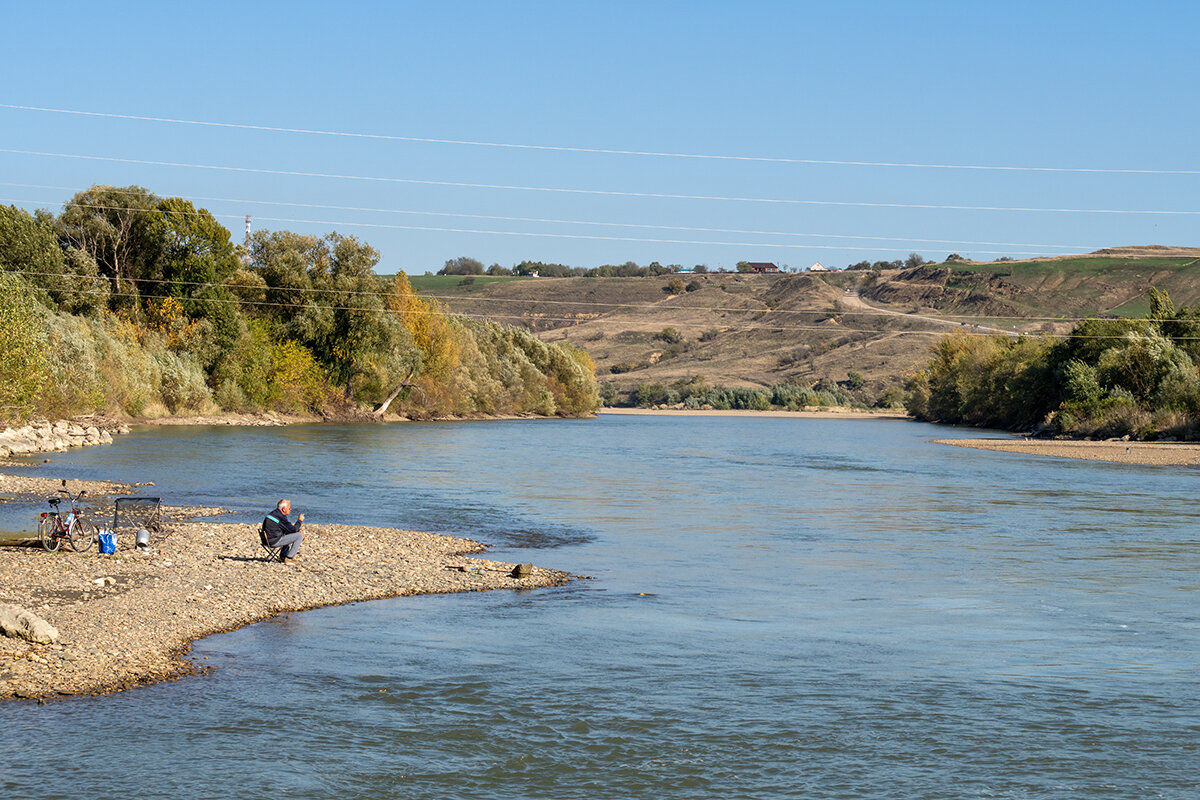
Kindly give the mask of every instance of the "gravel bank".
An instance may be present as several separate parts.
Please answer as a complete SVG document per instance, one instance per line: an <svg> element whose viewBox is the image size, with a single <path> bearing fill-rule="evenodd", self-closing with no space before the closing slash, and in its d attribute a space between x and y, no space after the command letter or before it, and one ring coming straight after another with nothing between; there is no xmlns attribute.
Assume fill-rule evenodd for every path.
<svg viewBox="0 0 1200 800"><path fill-rule="evenodd" d="M1183 466L1200 466L1200 444L1192 442L1078 441L1066 440L978 439L963 440L954 439L937 439L935 443L971 448L1046 456L1146 465Z"/></svg>
<svg viewBox="0 0 1200 800"><path fill-rule="evenodd" d="M0 495L8 495L0 498L0 503L7 502L13 499L24 500L42 500L47 497L58 496L58 492L63 486L62 479L0 473ZM73 479L66 482L66 488L73 493L78 493L82 488L93 499L108 495L125 494L133 489L135 485L108 481L86 481ZM43 504L40 511L47 507Z"/></svg>
<svg viewBox="0 0 1200 800"><path fill-rule="evenodd" d="M514 565L466 556L484 549L472 540L410 531L340 525L306 525L299 567L262 561L255 525L175 521L153 539L149 555L132 550L133 541L125 535L115 556L64 551L52 554L33 548L0 547L0 603L12 603L33 611L58 629L62 638L54 645L39 645L0 636L0 699L107 693L203 671L203 667L186 660L190 642L209 634L226 631L282 613L366 600L420 594L562 585L572 577L565 573L535 567L527 578L508 577Z"/></svg>

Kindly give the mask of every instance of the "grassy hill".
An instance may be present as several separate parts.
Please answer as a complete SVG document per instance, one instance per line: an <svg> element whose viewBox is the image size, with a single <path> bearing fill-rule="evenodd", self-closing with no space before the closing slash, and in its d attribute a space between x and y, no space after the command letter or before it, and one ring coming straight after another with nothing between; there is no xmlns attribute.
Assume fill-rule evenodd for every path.
<svg viewBox="0 0 1200 800"><path fill-rule="evenodd" d="M1045 321L1100 315L1133 316L1145 314L1149 309L1148 292L1152 286L1168 292L1179 306L1200 303L1200 248L1110 248L1093 254L1004 262L978 263L969 262L928 265L916 269L882 272L862 288L863 296L881 302L951 313L1008 316Z"/></svg>
<svg viewBox="0 0 1200 800"><path fill-rule="evenodd" d="M788 382L845 381L851 371L861 374L876 394L925 363L932 343L953 329L1001 329L1024 332L1065 332L1074 316L1145 314L1151 285L1168 291L1177 304L1200 303L1200 249L1121 248L1084 255L1007 262L930 264L915 269L784 275L709 274L636 278L532 278L417 276L412 283L419 292L442 299L455 312L485 316L530 329L545 341L567 341L586 349L596 361L598 377L626 391L640 383L666 383L698 376L717 386L766 386ZM688 290L671 294L672 279L688 284Z"/></svg>

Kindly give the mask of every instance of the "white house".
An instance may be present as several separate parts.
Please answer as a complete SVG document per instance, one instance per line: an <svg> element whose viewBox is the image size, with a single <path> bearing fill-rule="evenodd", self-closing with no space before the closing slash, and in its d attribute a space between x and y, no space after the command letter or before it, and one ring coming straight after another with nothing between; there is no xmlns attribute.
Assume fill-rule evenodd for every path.
<svg viewBox="0 0 1200 800"><path fill-rule="evenodd" d="M808 271L813 272L826 272L830 270L818 261L809 267Z"/></svg>

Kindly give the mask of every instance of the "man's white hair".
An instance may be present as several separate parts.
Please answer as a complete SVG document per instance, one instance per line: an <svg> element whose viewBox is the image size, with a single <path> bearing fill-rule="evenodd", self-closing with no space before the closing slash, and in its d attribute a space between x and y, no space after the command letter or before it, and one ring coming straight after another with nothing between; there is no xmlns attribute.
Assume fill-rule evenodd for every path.
<svg viewBox="0 0 1200 800"><path fill-rule="evenodd" d="M282 498L277 503L277 509L282 509L283 505L287 503L290 507L290 501L286 498Z"/></svg>

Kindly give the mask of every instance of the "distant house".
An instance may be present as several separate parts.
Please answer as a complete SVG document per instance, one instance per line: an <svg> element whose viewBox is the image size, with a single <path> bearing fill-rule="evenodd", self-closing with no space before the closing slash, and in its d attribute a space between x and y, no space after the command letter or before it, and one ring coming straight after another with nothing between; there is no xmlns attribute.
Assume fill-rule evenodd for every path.
<svg viewBox="0 0 1200 800"><path fill-rule="evenodd" d="M808 271L813 272L826 272L830 270L818 261L809 267Z"/></svg>
<svg viewBox="0 0 1200 800"><path fill-rule="evenodd" d="M748 262L749 271L755 273L780 273L781 269L774 263L770 262Z"/></svg>

